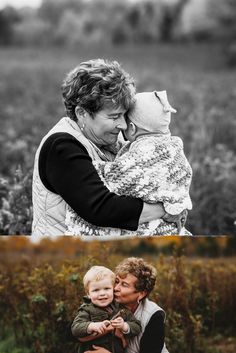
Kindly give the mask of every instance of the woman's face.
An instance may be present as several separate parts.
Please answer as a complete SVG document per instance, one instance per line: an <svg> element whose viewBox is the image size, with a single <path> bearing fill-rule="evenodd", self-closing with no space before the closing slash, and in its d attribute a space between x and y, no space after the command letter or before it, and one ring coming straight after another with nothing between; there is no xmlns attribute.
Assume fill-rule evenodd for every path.
<svg viewBox="0 0 236 353"><path fill-rule="evenodd" d="M108 108L104 108L96 113L92 117L88 114L86 115L84 133L86 136L88 138L98 146L111 145L117 142L118 135L121 130L126 130L127 126L124 116L125 112L124 108L112 108L106 107Z"/></svg>
<svg viewBox="0 0 236 353"><path fill-rule="evenodd" d="M122 278L118 275L116 276L116 280L114 290L114 294L115 300L119 303L121 303L129 307L130 306L131 307L135 305L137 306L138 304L138 300L141 300L141 292L138 292L135 287L135 283L137 282L137 277L131 274L127 274L126 277Z"/></svg>

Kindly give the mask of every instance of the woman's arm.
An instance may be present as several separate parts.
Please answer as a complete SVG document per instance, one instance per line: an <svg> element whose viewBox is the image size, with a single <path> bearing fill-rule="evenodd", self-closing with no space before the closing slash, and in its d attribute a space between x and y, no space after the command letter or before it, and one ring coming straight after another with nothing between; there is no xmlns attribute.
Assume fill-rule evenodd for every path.
<svg viewBox="0 0 236 353"><path fill-rule="evenodd" d="M162 203L153 204L149 204L144 202L143 207L142 213L141 213L139 221L140 225L142 223L151 221L155 219L161 218L164 216L165 212Z"/></svg>
<svg viewBox="0 0 236 353"><path fill-rule="evenodd" d="M119 196L111 192L106 188L96 172L91 159L83 145L72 136L66 133L57 133L52 135L47 139L42 147L39 159L39 173L42 181L46 188L55 193L59 194L72 208L78 214L87 221L95 225L100 226L123 228L130 230L136 230L138 226L140 215L143 221L147 221L151 214L155 211L149 212L144 208L145 214L142 216L143 204L143 200L125 196ZM155 214L152 219L157 217Z"/></svg>
<svg viewBox="0 0 236 353"><path fill-rule="evenodd" d="M140 341L140 349L139 353L161 353L162 350L164 345L165 332L164 327L164 317L162 311L156 311L152 316L148 324L145 329L142 337Z"/></svg>

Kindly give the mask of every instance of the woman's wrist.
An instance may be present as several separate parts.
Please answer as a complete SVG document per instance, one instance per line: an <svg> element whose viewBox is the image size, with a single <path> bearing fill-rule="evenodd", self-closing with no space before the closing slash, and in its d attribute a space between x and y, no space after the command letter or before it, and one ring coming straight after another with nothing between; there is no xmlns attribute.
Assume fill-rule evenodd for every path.
<svg viewBox="0 0 236 353"><path fill-rule="evenodd" d="M143 209L140 216L139 223L139 224L161 218L164 216L165 212L163 205L160 202L155 204L149 204L145 202L143 204Z"/></svg>

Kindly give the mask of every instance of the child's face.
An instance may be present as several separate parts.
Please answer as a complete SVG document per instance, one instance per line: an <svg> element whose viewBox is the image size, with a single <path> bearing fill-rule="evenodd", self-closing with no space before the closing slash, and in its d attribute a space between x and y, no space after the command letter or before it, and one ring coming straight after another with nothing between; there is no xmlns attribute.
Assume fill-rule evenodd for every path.
<svg viewBox="0 0 236 353"><path fill-rule="evenodd" d="M88 296L93 304L99 307L105 307L109 305L113 300L113 284L111 279L109 278L104 278L104 279L97 281L92 281L89 283L88 292Z"/></svg>
<svg viewBox="0 0 236 353"><path fill-rule="evenodd" d="M162 119L159 124L158 131L156 132L161 132L161 133L165 134L169 132L170 132L169 126L171 121L171 113L169 112L164 115L163 115Z"/></svg>

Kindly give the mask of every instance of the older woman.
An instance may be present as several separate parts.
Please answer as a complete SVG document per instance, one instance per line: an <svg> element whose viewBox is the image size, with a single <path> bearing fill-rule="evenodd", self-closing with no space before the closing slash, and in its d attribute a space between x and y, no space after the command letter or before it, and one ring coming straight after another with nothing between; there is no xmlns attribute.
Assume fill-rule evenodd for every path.
<svg viewBox="0 0 236 353"><path fill-rule="evenodd" d="M165 212L161 204L149 205L140 199L124 196L118 196L107 189L99 177L92 163L93 160L113 160L120 146L118 139L118 134L127 127L124 115L132 104L135 92L133 80L120 66L117 62L111 62L99 59L82 63L68 74L62 85L62 93L66 110L67 116L61 119L48 133L42 140L36 153L33 177L33 216L32 235L36 236L45 235L61 235L66 232L65 219L66 205L70 206L76 213L88 222L101 227L112 227L130 230L136 230L139 224L163 217Z"/></svg>
<svg viewBox="0 0 236 353"><path fill-rule="evenodd" d="M126 259L116 267L116 282L114 290L116 301L129 308L136 318L141 321L142 331L139 335L133 338L129 341L126 353L168 353L164 341L165 336L164 329L165 313L161 307L148 299L149 293L153 290L156 279L156 271L154 267L146 262L141 258L136 258L132 257ZM111 353L103 348L94 346L94 350L85 352L86 353L90 353L94 352L99 353Z"/></svg>

